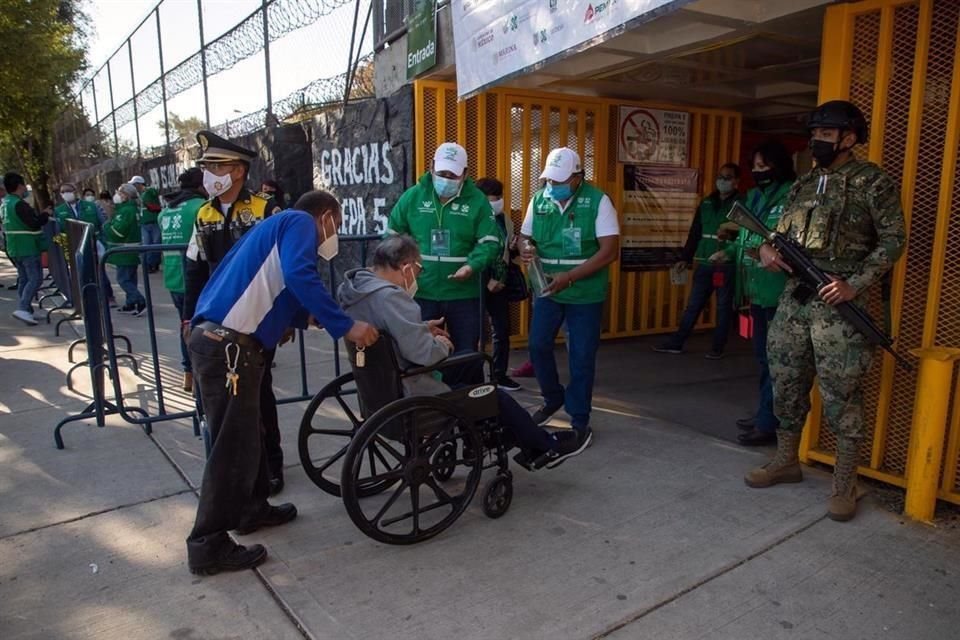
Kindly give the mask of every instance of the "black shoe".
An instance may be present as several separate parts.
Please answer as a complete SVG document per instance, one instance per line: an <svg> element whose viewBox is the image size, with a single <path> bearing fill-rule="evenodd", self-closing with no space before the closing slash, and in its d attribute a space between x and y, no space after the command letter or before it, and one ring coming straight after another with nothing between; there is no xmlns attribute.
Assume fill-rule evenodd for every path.
<svg viewBox="0 0 960 640"><path fill-rule="evenodd" d="M703 356L709 360L718 360L723 359L724 355L722 351L712 350Z"/></svg>
<svg viewBox="0 0 960 640"><path fill-rule="evenodd" d="M236 533L240 535L247 535L262 528L278 526L285 524L295 519L298 513L296 507L291 503L286 503L279 505L268 505L267 509L257 518L240 526L236 529Z"/></svg>
<svg viewBox="0 0 960 640"><path fill-rule="evenodd" d="M662 343L662 344L653 346L652 349L654 352L661 353L678 355L683 353L683 348L672 345L668 343Z"/></svg>
<svg viewBox="0 0 960 640"><path fill-rule="evenodd" d="M592 440L592 431L588 428L584 434L574 431L561 432L554 435L557 443L554 448L546 452L534 462L534 468L540 468L544 466L550 469L557 467L567 459L578 455L588 448Z"/></svg>
<svg viewBox="0 0 960 640"><path fill-rule="evenodd" d="M262 545L256 544L246 547L242 545L234 544L212 564L200 566L189 566L189 571L196 575L214 575L222 571L238 571L255 568L264 562L267 557L267 551Z"/></svg>
<svg viewBox="0 0 960 640"><path fill-rule="evenodd" d="M145 303L137 303L132 313L133 317L141 317L145 311L146 307Z"/></svg>
<svg viewBox="0 0 960 640"><path fill-rule="evenodd" d="M136 309L136 305L128 303L119 308L117 312L124 313L133 313Z"/></svg>
<svg viewBox="0 0 960 640"><path fill-rule="evenodd" d="M549 420L561 407L561 405L551 408L544 405L535 411L531 418L536 424L541 426Z"/></svg>
<svg viewBox="0 0 960 640"><path fill-rule="evenodd" d="M507 391L520 391L523 387L508 376L504 374L497 376L496 382L498 387Z"/></svg>
<svg viewBox="0 0 960 640"><path fill-rule="evenodd" d="M752 430L756 426L756 422L755 417L749 417L747 418L743 418L736 420L736 424L738 428L744 431L748 431Z"/></svg>
<svg viewBox="0 0 960 640"><path fill-rule="evenodd" d="M739 435L737 439L740 444L744 446L761 446L776 445L777 441L776 433L763 432L755 429Z"/></svg>
<svg viewBox="0 0 960 640"><path fill-rule="evenodd" d="M279 493L284 487L284 479L282 473L272 477L269 481L269 495L273 496Z"/></svg>

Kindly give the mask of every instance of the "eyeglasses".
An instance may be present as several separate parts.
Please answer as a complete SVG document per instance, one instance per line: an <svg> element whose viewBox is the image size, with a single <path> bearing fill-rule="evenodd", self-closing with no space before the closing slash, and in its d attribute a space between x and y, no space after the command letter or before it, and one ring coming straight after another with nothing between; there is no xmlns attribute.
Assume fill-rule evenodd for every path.
<svg viewBox="0 0 960 640"><path fill-rule="evenodd" d="M719 174L718 177L725 180L732 180L736 179L736 176L731 174Z"/></svg>
<svg viewBox="0 0 960 640"><path fill-rule="evenodd" d="M239 165L239 163L231 161L205 161L199 165L205 169L215 172L221 169L231 169L231 168Z"/></svg>

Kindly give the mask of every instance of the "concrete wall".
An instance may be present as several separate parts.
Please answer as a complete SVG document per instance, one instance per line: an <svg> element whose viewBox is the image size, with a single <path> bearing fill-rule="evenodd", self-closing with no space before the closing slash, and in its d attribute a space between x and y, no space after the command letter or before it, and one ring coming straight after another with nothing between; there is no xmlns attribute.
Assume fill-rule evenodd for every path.
<svg viewBox="0 0 960 640"><path fill-rule="evenodd" d="M377 98L387 98L404 86L410 84L406 76L407 35L405 34L387 47L374 55L374 85ZM447 5L440 8L437 15L437 65L424 76L436 75L451 76L454 70L455 57L451 7Z"/></svg>

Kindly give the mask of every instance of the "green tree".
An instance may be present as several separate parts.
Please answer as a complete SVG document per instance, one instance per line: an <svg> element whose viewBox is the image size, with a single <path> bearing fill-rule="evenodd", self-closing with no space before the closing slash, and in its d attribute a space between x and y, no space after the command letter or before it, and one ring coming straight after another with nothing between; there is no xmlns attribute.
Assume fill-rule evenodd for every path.
<svg viewBox="0 0 960 640"><path fill-rule="evenodd" d="M205 122L196 117L190 117L182 118L176 114L172 113L168 113L169 129L169 135L171 142L181 139L188 141L192 141L195 137L196 133L206 128ZM158 120L157 125L162 133L164 133L165 124L163 120Z"/></svg>
<svg viewBox="0 0 960 640"><path fill-rule="evenodd" d="M53 124L71 99L71 86L85 68L85 35L90 21L81 9L81 0L0 0L0 142L0 157L16 159L16 166L10 168L21 172L32 185L41 206L46 206L50 201L49 188Z"/></svg>

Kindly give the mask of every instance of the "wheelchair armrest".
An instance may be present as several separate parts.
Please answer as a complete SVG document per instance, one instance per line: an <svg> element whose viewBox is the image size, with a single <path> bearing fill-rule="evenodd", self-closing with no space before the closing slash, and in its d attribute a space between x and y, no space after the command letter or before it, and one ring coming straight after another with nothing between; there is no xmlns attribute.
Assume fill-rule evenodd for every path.
<svg viewBox="0 0 960 640"><path fill-rule="evenodd" d="M433 365L409 368L405 370L401 371L401 378L424 374L454 366L465 364L478 361L484 362L489 366L490 378L492 380L492 372L493 360L491 356L485 353L475 352L451 356Z"/></svg>

